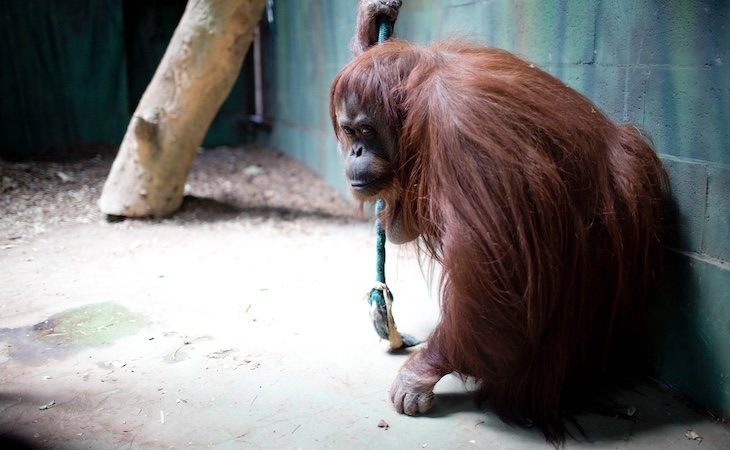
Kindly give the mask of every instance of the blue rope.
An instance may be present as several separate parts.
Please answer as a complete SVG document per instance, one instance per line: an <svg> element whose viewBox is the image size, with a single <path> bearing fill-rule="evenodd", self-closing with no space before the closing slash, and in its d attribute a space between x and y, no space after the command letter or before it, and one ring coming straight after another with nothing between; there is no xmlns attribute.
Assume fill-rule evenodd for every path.
<svg viewBox="0 0 730 450"><path fill-rule="evenodd" d="M397 331L389 303L392 303L393 296L385 282L385 246L386 236L380 220L380 214L384 207L383 199L378 199L375 204L376 259L376 287L371 290L368 298L371 308L370 312L374 327L378 335L383 339L389 340L392 350L416 345L421 342L414 337ZM378 43L382 44L392 33L392 24L386 16L379 16L378 21L379 32Z"/></svg>
<svg viewBox="0 0 730 450"><path fill-rule="evenodd" d="M386 239L385 232L381 224L380 215L384 207L384 201L381 199L377 199L375 206L375 212L376 250L376 282L385 283L385 245Z"/></svg>
<svg viewBox="0 0 730 450"><path fill-rule="evenodd" d="M375 206L375 221L376 243L376 287L371 290L369 296L369 303L371 307L371 316L375 330L379 336L383 339L389 340L389 327L387 319L387 307L385 299L386 294L392 300L393 298L392 293L385 283L385 244L386 236L379 217L384 205L383 199L377 199Z"/></svg>
<svg viewBox="0 0 730 450"><path fill-rule="evenodd" d="M378 39L378 44L381 44L387 40L391 36L392 32L392 24L386 15L382 15L377 18L379 30Z"/></svg>

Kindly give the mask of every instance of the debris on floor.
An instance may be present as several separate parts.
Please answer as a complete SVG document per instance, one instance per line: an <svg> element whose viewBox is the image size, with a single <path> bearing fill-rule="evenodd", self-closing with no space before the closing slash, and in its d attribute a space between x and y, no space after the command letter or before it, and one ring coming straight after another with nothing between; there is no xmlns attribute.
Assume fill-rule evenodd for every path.
<svg viewBox="0 0 730 450"><path fill-rule="evenodd" d="M52 408L56 406L56 402L53 400L39 407L39 410L47 410Z"/></svg>
<svg viewBox="0 0 730 450"><path fill-rule="evenodd" d="M685 432L685 437L690 440L698 441L701 443L703 439L703 438L700 434L695 431L691 429Z"/></svg>

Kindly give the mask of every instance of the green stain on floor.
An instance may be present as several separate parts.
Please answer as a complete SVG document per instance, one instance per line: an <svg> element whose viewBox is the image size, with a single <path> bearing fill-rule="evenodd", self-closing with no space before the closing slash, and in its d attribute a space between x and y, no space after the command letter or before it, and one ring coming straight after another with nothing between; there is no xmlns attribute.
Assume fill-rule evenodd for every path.
<svg viewBox="0 0 730 450"><path fill-rule="evenodd" d="M98 346L110 343L122 337L137 333L146 323L144 316L134 313L122 306L115 303L108 302L86 305L65 311L52 316L47 320L32 326L32 333L35 338L49 343L68 344L80 347Z"/></svg>
<svg viewBox="0 0 730 450"><path fill-rule="evenodd" d="M112 302L105 302L86 305L61 312L50 317L46 320L28 327L0 329L0 341L7 359L18 359L27 362L40 362L49 358L59 359L84 348L109 345L121 338L133 335L140 331L148 322L145 316L131 311L123 306Z"/></svg>

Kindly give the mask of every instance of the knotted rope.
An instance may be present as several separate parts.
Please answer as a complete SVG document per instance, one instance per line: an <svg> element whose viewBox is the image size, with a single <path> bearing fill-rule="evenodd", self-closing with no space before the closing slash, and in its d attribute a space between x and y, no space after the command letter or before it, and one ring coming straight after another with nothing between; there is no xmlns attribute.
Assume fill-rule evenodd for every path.
<svg viewBox="0 0 730 450"><path fill-rule="evenodd" d="M392 311L393 296L385 281L385 246L386 236L380 220L380 214L384 207L383 199L378 199L375 204L376 257L376 281L375 286L370 292L368 298L370 306L370 314L375 330L380 337L389 341L391 351L416 345L421 342L411 335L398 333ZM378 39L379 44L383 43L392 34L392 24L388 18L381 15L378 19L379 32Z"/></svg>

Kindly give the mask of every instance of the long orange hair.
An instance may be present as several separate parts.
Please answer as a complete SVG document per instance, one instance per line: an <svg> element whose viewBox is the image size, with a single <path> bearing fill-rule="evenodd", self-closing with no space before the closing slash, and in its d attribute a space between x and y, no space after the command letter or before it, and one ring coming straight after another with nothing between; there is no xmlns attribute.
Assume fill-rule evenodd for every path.
<svg viewBox="0 0 730 450"><path fill-rule="evenodd" d="M588 385L588 380L601 376L642 309L658 253L661 202L667 179L657 155L635 126L613 124L594 104L556 78L505 51L448 40L426 48L393 39L356 57L336 76L331 93L331 115L336 131L335 106L354 93L363 107L384 118L398 132L398 147L393 164L398 183L382 196L390 206L399 200L405 228L421 233L420 247L443 266L441 285L442 316L425 349L429 364L478 379L481 395L504 420L537 424L553 442L563 440L562 419L570 393ZM385 210L383 218L387 224L393 208Z"/></svg>

